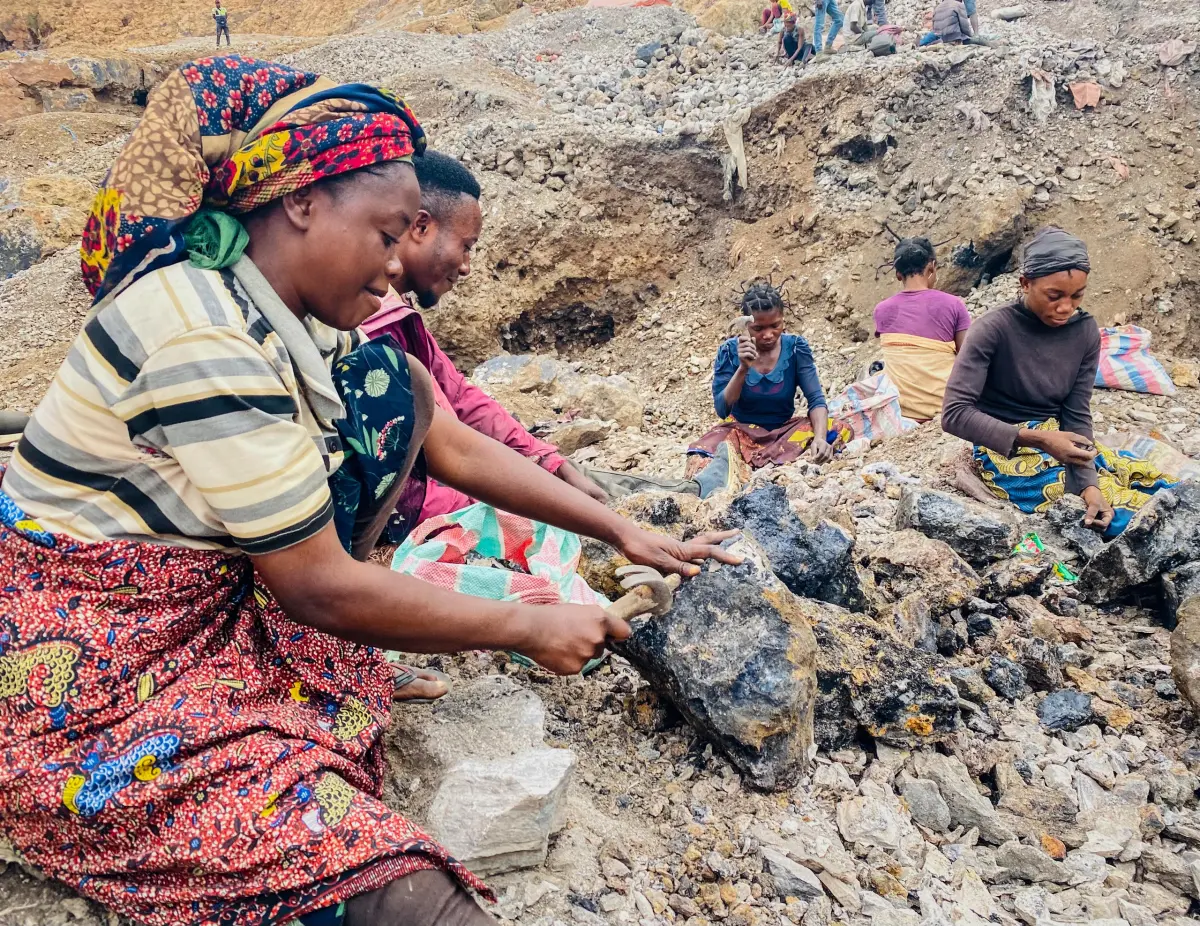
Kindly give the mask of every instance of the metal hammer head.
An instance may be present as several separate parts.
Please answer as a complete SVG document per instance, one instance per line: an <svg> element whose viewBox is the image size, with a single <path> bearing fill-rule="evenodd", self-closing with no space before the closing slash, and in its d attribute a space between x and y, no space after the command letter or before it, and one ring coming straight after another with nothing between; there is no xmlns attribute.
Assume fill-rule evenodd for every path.
<svg viewBox="0 0 1200 926"><path fill-rule="evenodd" d="M673 591L678 585L678 577L665 578L652 567L637 565L629 565L617 568L616 573L621 579L621 587L627 591L644 588L649 592L654 604L653 609L645 612L658 616L670 610L673 600Z"/></svg>

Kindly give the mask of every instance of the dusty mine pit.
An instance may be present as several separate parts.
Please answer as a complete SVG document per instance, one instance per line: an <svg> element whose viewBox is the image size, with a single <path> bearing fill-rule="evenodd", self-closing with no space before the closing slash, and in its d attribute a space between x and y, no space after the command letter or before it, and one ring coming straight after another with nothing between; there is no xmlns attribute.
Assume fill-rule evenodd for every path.
<svg viewBox="0 0 1200 926"><path fill-rule="evenodd" d="M612 503L634 520L683 539L711 529L740 529L744 565L706 569L588 676L561 678L492 652L416 659L451 676L452 692L435 705L397 705L386 741L386 801L427 828L496 890L501 923L774 926L1184 925L1200 917L1200 184L1200 6L1192 0L1041 0L978 3L989 46L915 48L930 2L891 0L887 15L904 29L896 55L877 57L852 46L793 70L771 61L775 38L756 33L760 4L727 0L617 9L569 8L566 3L354 4L306 0L282 11L267 3L232 13L233 51L399 91L422 120L432 147L461 159L481 181L484 222L471 273L425 319L445 351L528 427L582 464L648 476L682 477L687 444L712 425L712 356L727 333L739 284L759 275L787 281L790 328L809 339L827 396L838 396L878 355L871 310L896 287L887 265L897 236L924 235L939 243L940 287L963 296L974 318L1016 295L1019 251L1039 226L1058 224L1088 241L1092 269L1085 306L1102 326L1141 325L1175 384L1169 396L1097 388L1092 404L1097 437L1112 443L1150 435L1173 448L1193 479L1161 494L1121 537L1106 544L1079 528L1078 498L1033 516L962 492L969 447L930 421L819 466L806 460L758 471L744 489L707 498L643 493ZM41 399L89 309L76 249L91 198L157 82L181 63L211 51L207 11L19 0L13 20L0 19L0 369L5 406L30 412ZM125 923L38 872L0 842L0 924L6 926ZM614 550L585 539L579 573L612 598ZM0 654L0 710L15 710L20 666ZM517 375L495 373L503 355L537 355ZM1096 85L1100 102L1077 109L1073 87Z"/></svg>

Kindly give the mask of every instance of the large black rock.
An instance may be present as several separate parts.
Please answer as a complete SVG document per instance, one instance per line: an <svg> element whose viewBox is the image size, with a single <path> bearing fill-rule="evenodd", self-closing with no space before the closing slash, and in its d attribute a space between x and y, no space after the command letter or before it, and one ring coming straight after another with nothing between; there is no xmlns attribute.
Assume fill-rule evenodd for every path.
<svg viewBox="0 0 1200 926"><path fill-rule="evenodd" d="M771 484L760 487L738 498L731 504L724 517L725 526L742 530L762 546L777 577L796 595L820 600L858 611L866 610L867 599L854 564L854 538L841 527L823 519L810 527L791 509L783 487Z"/></svg>
<svg viewBox="0 0 1200 926"><path fill-rule="evenodd" d="M689 723L716 745L755 787L771 790L793 787L806 767L813 738L813 711L816 698L816 644L802 603L772 574L762 550L744 539L733 547L748 557L741 566L713 566L678 589L672 609L665 615L636 622L634 635L615 649L631 661L655 688L666 695Z"/></svg>
<svg viewBox="0 0 1200 926"><path fill-rule="evenodd" d="M1155 580L1163 573L1200 559L1200 482L1186 482L1156 494L1134 518L1124 532L1095 555L1081 574L1077 590L1084 599L1097 604L1111 600L1132 588Z"/></svg>
<svg viewBox="0 0 1200 926"><path fill-rule="evenodd" d="M914 529L929 537L945 542L970 564L979 567L1009 557L1019 538L1019 530L1015 518L959 497L917 486L906 486L902 493L897 515L897 529Z"/></svg>

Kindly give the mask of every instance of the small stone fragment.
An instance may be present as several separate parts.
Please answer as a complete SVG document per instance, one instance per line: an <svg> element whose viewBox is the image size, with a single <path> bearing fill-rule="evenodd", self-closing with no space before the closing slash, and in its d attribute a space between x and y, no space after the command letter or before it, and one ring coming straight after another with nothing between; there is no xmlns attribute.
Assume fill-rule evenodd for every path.
<svg viewBox="0 0 1200 926"><path fill-rule="evenodd" d="M850 844L875 846L892 851L900 849L906 837L912 835L912 828L904 808L889 788L874 781L864 780L860 787L861 795L844 799L838 803L836 811L837 825L844 840Z"/></svg>
<svg viewBox="0 0 1200 926"><path fill-rule="evenodd" d="M1197 790L1200 790L1200 778L1194 774L1182 763L1166 759L1162 759L1142 769L1149 783L1151 796L1156 803L1172 807L1182 807L1194 803Z"/></svg>
<svg viewBox="0 0 1200 926"><path fill-rule="evenodd" d="M1008 870L1011 875L1021 880L1037 883L1043 882L1064 883L1069 879L1069 873L1064 871L1061 865L1037 848L1013 841L1004 844L997 850L995 859L997 865Z"/></svg>
<svg viewBox="0 0 1200 926"><path fill-rule="evenodd" d="M1179 855L1159 846L1145 846L1140 860L1146 871L1155 875L1157 880L1166 887L1193 898L1200 897L1200 887L1194 878L1192 866Z"/></svg>
<svg viewBox="0 0 1200 926"><path fill-rule="evenodd" d="M1008 659L993 654L987 661L984 671L984 678L989 686L1000 695L1010 701L1015 701L1030 693L1026 681L1027 676L1025 669Z"/></svg>
<svg viewBox="0 0 1200 926"><path fill-rule="evenodd" d="M1200 594L1189 598L1180 604L1176 613L1177 623L1171 637L1170 655L1173 677L1177 691L1192 707L1193 711L1200 711Z"/></svg>
<svg viewBox="0 0 1200 926"><path fill-rule="evenodd" d="M901 782L901 792L909 808L910 813L916 822L937 833L943 833L949 830L951 822L950 810L942 797L937 784L931 780L907 778Z"/></svg>
<svg viewBox="0 0 1200 926"><path fill-rule="evenodd" d="M1016 892L1013 899L1014 912L1021 921L1028 926L1040 926L1049 919L1046 899L1047 895L1045 890L1041 888L1031 888Z"/></svg>
<svg viewBox="0 0 1200 926"><path fill-rule="evenodd" d="M1043 834L1040 838L1040 843L1043 850L1049 857L1057 861L1061 861L1065 859L1067 852L1065 844L1058 838L1048 834Z"/></svg>
<svg viewBox="0 0 1200 926"><path fill-rule="evenodd" d="M1069 879L1067 883L1074 887L1086 884L1101 884L1105 880L1108 867L1103 857L1080 850L1072 850L1062 864L1069 871Z"/></svg>
<svg viewBox="0 0 1200 926"><path fill-rule="evenodd" d="M772 877L776 895L781 901L790 896L810 901L823 896L823 888L820 880L812 871L788 858L785 854L769 847L763 847L762 851L764 870Z"/></svg>
<svg viewBox="0 0 1200 926"><path fill-rule="evenodd" d="M993 845L1001 845L1016 838L1008 826L1001 821L996 810L988 799L980 794L965 765L956 757L930 753L917 753L914 757L914 767L919 777L934 781L949 810L952 824L967 827L977 827L981 838Z"/></svg>
<svg viewBox="0 0 1200 926"><path fill-rule="evenodd" d="M978 672L970 667L957 667L950 670L949 675L962 698L982 706L995 699L996 694L984 681Z"/></svg>
<svg viewBox="0 0 1200 926"><path fill-rule="evenodd" d="M1048 729L1054 731L1075 731L1096 720L1092 705L1092 699L1080 692L1072 689L1063 689L1049 695L1041 701L1038 707L1039 720Z"/></svg>
<svg viewBox="0 0 1200 926"><path fill-rule="evenodd" d="M1064 682L1063 672L1053 646L1044 639L1037 637L1023 637L1016 640L1014 644L1019 662L1024 669L1028 683L1034 690L1045 691L1052 691L1060 689Z"/></svg>

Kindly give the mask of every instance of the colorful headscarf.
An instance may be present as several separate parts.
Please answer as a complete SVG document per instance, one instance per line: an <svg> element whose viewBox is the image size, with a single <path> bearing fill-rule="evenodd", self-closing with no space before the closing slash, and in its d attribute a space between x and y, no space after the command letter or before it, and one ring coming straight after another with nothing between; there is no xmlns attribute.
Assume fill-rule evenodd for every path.
<svg viewBox="0 0 1200 926"><path fill-rule="evenodd" d="M81 254L83 277L96 302L152 270L185 259L184 229L202 205L234 214L247 212L315 181L369 165L424 153L425 135L411 111L397 96L365 84L337 85L315 74L235 55L201 59L178 68L155 89L144 114L97 193L82 239Z"/></svg>

